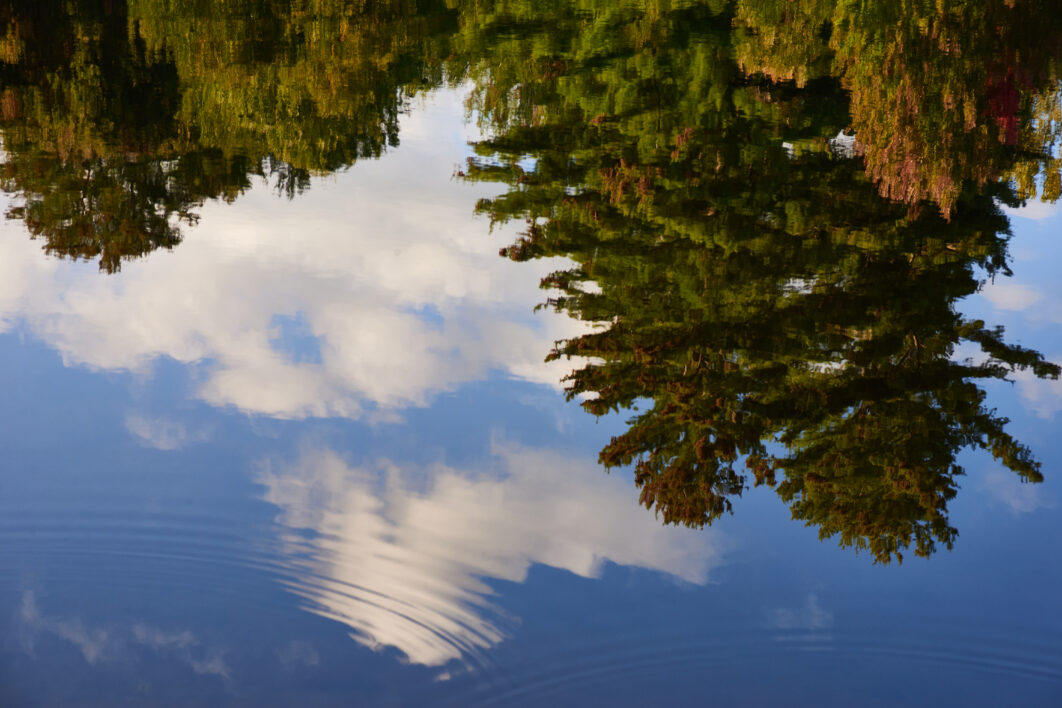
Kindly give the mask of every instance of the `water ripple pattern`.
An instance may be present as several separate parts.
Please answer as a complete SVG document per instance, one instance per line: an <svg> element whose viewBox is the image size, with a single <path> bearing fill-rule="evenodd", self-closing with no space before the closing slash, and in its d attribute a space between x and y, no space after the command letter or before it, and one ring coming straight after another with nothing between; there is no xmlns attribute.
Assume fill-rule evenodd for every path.
<svg viewBox="0 0 1062 708"><path fill-rule="evenodd" d="M504 477L477 475L439 465L420 471L384 462L374 467L351 466L332 451L310 452L291 465L270 464L259 478L266 489L265 499L282 509L277 518L290 562L288 588L303 599L308 610L349 625L355 640L369 647L396 647L411 663L438 666L457 659L473 664L483 661L482 652L503 640L520 619L502 614L491 602L492 581L523 582L532 563L544 564L587 577L596 577L605 561L669 573L691 583L702 584L719 556L715 534L692 534L660 525L649 513L630 503L630 490L623 478L602 475L592 464L551 453L505 444L495 444L495 459Z"/></svg>

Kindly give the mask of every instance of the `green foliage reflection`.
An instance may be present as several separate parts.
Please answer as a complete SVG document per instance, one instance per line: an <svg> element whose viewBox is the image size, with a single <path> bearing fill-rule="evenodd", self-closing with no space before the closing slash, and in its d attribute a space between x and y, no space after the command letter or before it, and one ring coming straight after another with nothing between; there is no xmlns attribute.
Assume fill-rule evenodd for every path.
<svg viewBox="0 0 1062 708"><path fill-rule="evenodd" d="M382 0L378 2L327 0L108 0L24 3L0 1L0 120L5 150L0 187L20 198L10 213L57 255L98 259L106 272L158 247L173 247L205 199L235 200L257 178L269 179L289 198L307 187L313 175L339 170L398 144L399 117L412 94L443 85L470 84L469 109L490 137L478 143L464 178L504 184L507 191L477 208L495 221L526 220L526 232L503 253L516 260L566 255L575 265L544 280L554 308L601 327L558 345L550 357L581 357L567 388L593 414L640 407L627 429L600 453L605 465L633 465L643 501L669 521L703 526L721 516L749 483L773 485L798 518L884 561L954 543L946 506L958 489L960 449L983 448L1026 481L1040 481L1039 465L986 404L979 382L1025 368L1044 378L1060 372L1037 353L1008 344L999 330L961 316L956 305L986 277L1007 272L1008 222L999 207L1031 198L1057 199L1062 185L1057 150L1062 125L1058 65L1062 42L1062 15L1051 0L866 1L768 0L550 0Z"/></svg>
<svg viewBox="0 0 1062 708"><path fill-rule="evenodd" d="M242 0L222 4L142 0L71 3L47 0L34 4L0 3L0 25L7 29L0 45L0 110L6 154L2 186L23 200L8 216L25 219L32 234L45 240L47 250L62 256L99 257L102 270L117 271L122 260L180 242L180 223L194 221L194 208L207 199L235 199L256 176L271 179L280 193L292 196L308 186L311 175L339 170L398 143L398 119L407 98L420 88L439 85L455 16L443 3L401 1L369 3Z"/></svg>
<svg viewBox="0 0 1062 708"><path fill-rule="evenodd" d="M604 3L566 4L547 20L525 3L499 3L484 32L492 57L475 68L474 104L496 135L477 144L466 177L507 184L508 192L478 205L493 221L526 220L526 231L503 255L519 260L565 255L575 264L544 279L543 286L558 291L548 305L599 326L594 332L558 343L550 358L578 357L582 365L568 377L568 395L593 414L633 408L627 430L601 450L605 466L633 465L642 500L669 522L704 526L730 510L748 483L774 485L795 517L885 563L909 549L924 557L956 540L946 512L963 472L955 457L963 447L983 448L1026 481L1040 481L1039 465L986 404L978 382L1028 368L1040 377L1057 377L1059 369L1036 353L1004 342L1001 331L959 315L956 302L977 290L980 277L1007 271L1008 223L998 204L1018 204L1019 195L1004 175L1057 167L1050 156L1053 126L1026 128L1057 85L1051 61L1038 59L1040 93L1016 101L1018 135L994 113L970 128L934 117L904 125L910 111L883 126L860 114L863 92L894 92L844 51L856 29L879 23L885 45L897 42L884 4L839 5L833 14L803 14L790 3L738 4L737 13L705 3L650 3L637 9ZM980 106L994 85L966 75L968 55L955 67L946 52L936 58L943 73L955 72L966 100ZM999 20L965 6L970 47ZM950 132L949 163L941 166L929 152L930 128ZM903 181L911 164L925 167L901 190L884 178L895 159ZM1043 8L1021 21L1043 33L1058 24ZM803 23L795 34L782 27L799 14ZM862 37L864 57L883 48ZM917 106L930 111L945 104L926 99ZM841 132L855 123L855 141ZM1017 29L992 41L1010 41Z"/></svg>

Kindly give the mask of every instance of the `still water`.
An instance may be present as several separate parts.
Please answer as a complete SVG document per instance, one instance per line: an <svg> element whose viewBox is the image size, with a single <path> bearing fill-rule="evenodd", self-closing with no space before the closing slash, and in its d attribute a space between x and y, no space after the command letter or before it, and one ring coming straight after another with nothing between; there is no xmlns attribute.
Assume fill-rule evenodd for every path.
<svg viewBox="0 0 1062 708"><path fill-rule="evenodd" d="M0 132L2 136L0 266L0 706L697 705L1059 705L1062 701L1062 556L1051 543L1061 530L1062 316L1060 170L1062 18L1053 1L899 2L353 2L298 0L0 3Z"/></svg>

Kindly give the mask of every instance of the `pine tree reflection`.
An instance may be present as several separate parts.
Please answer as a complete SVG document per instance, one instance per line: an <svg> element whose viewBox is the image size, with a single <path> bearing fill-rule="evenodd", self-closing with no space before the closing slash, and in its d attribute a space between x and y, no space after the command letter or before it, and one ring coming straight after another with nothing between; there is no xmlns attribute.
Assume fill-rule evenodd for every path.
<svg viewBox="0 0 1062 708"><path fill-rule="evenodd" d="M753 67L754 50L738 50L745 68L793 79L775 84L761 74L744 77L730 56L731 16L693 4L670 10L598 12L589 33L572 16L542 23L541 36L500 38L496 56L520 58L520 63L484 66L477 87L477 108L495 124L496 137L478 143L466 178L506 183L509 192L478 207L494 221L527 219L527 231L502 254L519 261L565 255L576 264L542 281L561 293L547 304L577 319L601 323L600 331L559 342L551 357L590 358L568 377L568 393L593 414L645 406L600 454L605 466L633 464L643 500L668 522L705 526L727 511L749 482L774 485L797 518L885 563L909 548L922 557L956 540L946 512L963 472L955 457L963 447L983 448L1025 481L1040 481L1039 464L987 405L979 380L1004 378L1017 368L1056 378L1060 370L1037 353L1004 342L1001 330L961 316L956 303L979 288L979 278L1007 272L1008 223L998 204L1015 204L1018 196L1000 175L1058 169L1050 155L1052 134L1033 119L1057 85L1051 58L1039 61L1036 87L1014 105L1024 143L1010 139L1011 130L991 114L981 128L940 122L953 108L927 99L916 106L942 114L924 120L951 131L946 181L925 149L934 136L916 132L890 165L873 156L909 113L888 124L861 123L857 137L868 157L869 180L861 160L847 159L828 140L848 124L848 85L858 111L873 68L845 54L844 34L868 21L867 10L851 10L830 24L816 20L796 41L825 39L797 69ZM941 51L934 59L947 71L959 71L965 92L975 91L978 82ZM813 74L829 57L834 41L841 80ZM959 361L955 355L965 343L980 347L981 359ZM964 106L991 101L984 81ZM774 63L791 62L775 43L767 42ZM1044 7L1038 33L1058 26ZM1019 27L1036 25L1035 9L1025 8ZM1009 30L993 41L1016 43L1022 32ZM885 178L893 174L915 186L900 189Z"/></svg>
<svg viewBox="0 0 1062 708"><path fill-rule="evenodd" d="M1054 3L1043 0L1016 3L1012 0L903 5L881 1L858 4L821 2L817 0L740 1L736 8L736 53L743 69L779 80L792 80L801 87L812 78L835 75L851 96L851 121L866 168L884 196L912 203L924 199L936 202L946 218L968 181L980 186L1003 177L1013 179L1021 197L1036 195L1038 178L1046 198L1060 197L1060 161L1048 147L1057 142L1062 128L1057 68L1062 44L1062 20ZM1016 152L1025 153L1015 164Z"/></svg>
<svg viewBox="0 0 1062 708"><path fill-rule="evenodd" d="M885 562L909 547L922 556L956 539L946 510L958 487L958 450L984 448L1026 481L1040 480L1038 463L988 406L979 383L1024 368L1041 377L1059 375L1038 353L1008 344L999 330L961 316L956 305L987 276L1007 273L1008 222L999 209L1040 192L1047 200L1059 197L1059 75L1062 16L1049 0L936 3L862 3L678 1L554 3L502 0L459 7L443 2L238 1L216 12L200 3L132 0L122 2L1 4L0 79L5 158L2 187L23 199L8 215L23 220L52 254L99 258L102 270L117 271L122 260L175 244L205 198L235 199L257 175L275 180L278 191L293 197L317 174L335 171L396 144L404 99L423 89L468 78L474 83L469 106L494 137L479 143L465 178L506 183L508 192L478 207L495 220L528 219L526 235L504 252L515 261L566 255L577 265L544 281L561 292L551 305L579 320L606 323L602 330L559 343L551 357L591 357L569 377L569 393L595 414L652 401L601 454L605 465L634 465L644 501L672 522L705 525L728 511L749 480L775 485L797 517ZM966 343L980 348L982 359L959 362L955 353Z"/></svg>

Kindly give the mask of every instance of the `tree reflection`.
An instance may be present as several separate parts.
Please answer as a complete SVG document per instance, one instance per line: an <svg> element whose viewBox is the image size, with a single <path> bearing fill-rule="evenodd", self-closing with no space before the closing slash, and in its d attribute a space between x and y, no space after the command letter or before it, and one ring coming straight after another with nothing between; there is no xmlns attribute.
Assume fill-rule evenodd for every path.
<svg viewBox="0 0 1062 708"><path fill-rule="evenodd" d="M946 3L827 3L814 0L739 1L736 10L736 54L744 70L803 85L812 77L835 75L851 96L851 123L859 152L865 156L867 172L877 183L884 196L903 201L933 200L947 217L967 181L979 186L1002 177L1013 178L1021 196L1035 196L1039 177L1046 198L1058 199L1060 186L1059 161L1047 147L1058 141L1060 112L1057 65L1062 34L1062 20L1053 2L1001 0ZM1018 165L1013 164L1016 151L1025 152Z"/></svg>
<svg viewBox="0 0 1062 708"><path fill-rule="evenodd" d="M100 259L101 270L118 271L122 260L180 243L180 224L195 221L195 208L208 199L234 200L257 177L268 179L289 198L308 186L310 175L335 171L398 143L398 116L411 93L441 81L443 50L454 13L442 3L385 2L357 8L349 3L248 0L225 4L132 0L119 2L0 4L0 22L7 30L0 43L0 107L5 151L1 187L22 200L7 216L24 220L33 236L43 238L46 250L57 255Z"/></svg>
<svg viewBox="0 0 1062 708"><path fill-rule="evenodd" d="M1022 92L1006 118L974 111L974 125L948 122L961 105L902 89L903 100L915 101L886 124L886 114L867 117L860 91L894 93L892 68L878 84L868 78L881 67L845 53L848 32L880 22L884 46L865 45L864 57L901 56L884 4L803 17L808 23L795 39L782 25L798 9L739 6L736 32L730 12L705 4L651 5L646 11L602 6L590 16L572 12L539 23L536 33L495 33L493 58L480 69L474 101L497 135L477 144L467 178L506 183L509 191L478 206L495 221L526 219L526 232L502 254L517 260L566 255L576 264L545 279L542 286L559 291L549 306L601 327L590 334L559 342L550 356L584 358L568 379L568 395L596 415L625 408L636 411L626 430L601 451L605 466L633 465L642 501L671 523L710 525L750 483L774 485L795 517L885 563L909 549L924 557L956 540L946 512L963 472L955 457L965 447L984 449L1027 482L1041 481L1040 466L987 405L979 382L1028 368L1039 377L1057 377L1060 369L1037 353L1004 342L1001 330L961 316L955 304L978 289L979 278L1007 272L1008 222L999 209L1030 190L998 178L1055 168L1051 158L1052 127L1036 124L1035 111L1054 100L1054 58L1034 60L1042 73L1021 71L1042 92ZM1019 29L994 30L1001 19L964 5L966 47L1007 45L1016 57ZM966 107L991 104L994 84L963 73L979 59L965 54L958 65L941 49L932 71L957 73ZM1046 33L1058 20L1028 5L1016 27ZM508 3L492 20L500 28L520 25L524 4ZM948 130L949 163L935 161L940 138L920 129ZM858 151L835 136L854 121ZM1007 66L1005 51L988 66ZM925 51L946 40L943 29Z"/></svg>
<svg viewBox="0 0 1062 708"><path fill-rule="evenodd" d="M516 260L566 255L575 265L545 279L554 308L602 327L558 344L550 358L587 357L568 379L568 392L594 414L644 407L600 454L607 466L633 465L643 501L670 522L706 525L727 511L749 483L774 485L796 517L885 562L911 548L921 556L956 539L946 513L962 472L955 455L966 446L987 450L1025 481L1040 481L1039 465L986 404L979 382L1025 368L1044 378L1060 371L1037 353L1006 343L1001 331L959 314L956 305L987 277L1007 273L1008 224L999 206L1059 196L1059 58L1062 16L1048 0L933 3L683 0L559 3L493 0L461 5L446 1L239 0L223 3L146 0L0 4L0 109L5 150L1 187L21 199L9 212L58 255L99 259L104 271L159 247L173 247L205 199L235 200L258 176L293 197L317 174L332 172L398 144L398 120L410 96L426 88L471 80L470 109L492 137L476 144L465 178L507 184L507 192L478 206L494 220L527 220L526 233L503 253Z"/></svg>

